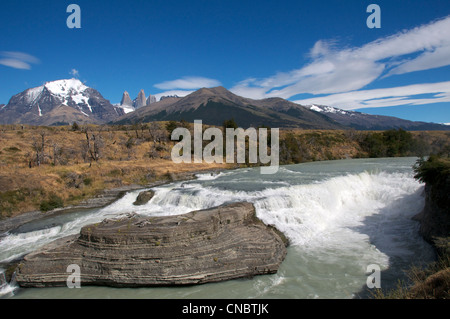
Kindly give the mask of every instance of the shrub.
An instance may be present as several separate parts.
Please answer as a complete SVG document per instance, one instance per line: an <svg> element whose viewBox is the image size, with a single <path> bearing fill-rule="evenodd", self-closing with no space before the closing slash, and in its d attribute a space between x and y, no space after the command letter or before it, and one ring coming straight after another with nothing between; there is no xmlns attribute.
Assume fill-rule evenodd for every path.
<svg viewBox="0 0 450 319"><path fill-rule="evenodd" d="M14 146L11 147L3 149L8 152L12 152L13 153L22 151L20 149Z"/></svg>
<svg viewBox="0 0 450 319"><path fill-rule="evenodd" d="M166 124L166 129L169 134L169 138L171 136L173 131L180 126L179 125L176 121L170 121L170 122Z"/></svg>
<svg viewBox="0 0 450 319"><path fill-rule="evenodd" d="M91 179L93 178L87 177L83 179L83 183L87 186L90 186L91 185L93 180Z"/></svg>
<svg viewBox="0 0 450 319"><path fill-rule="evenodd" d="M363 150L369 153L369 157L392 157L405 156L412 155L413 151L416 146L411 133L401 129L397 130L393 129L379 133L370 133L362 140L360 144Z"/></svg>
<svg viewBox="0 0 450 319"><path fill-rule="evenodd" d="M50 199L42 201L40 205L40 210L43 212L47 212L57 208L63 207L64 205L63 201L60 197L55 194L50 194Z"/></svg>
<svg viewBox="0 0 450 319"><path fill-rule="evenodd" d="M79 131L81 130L80 127L77 122L74 122L72 125L72 131Z"/></svg>
<svg viewBox="0 0 450 319"><path fill-rule="evenodd" d="M431 155L427 160L419 159L414 167L415 174L415 178L421 182L428 183L433 185L443 183L447 180L450 175L450 161L439 157L435 155Z"/></svg>

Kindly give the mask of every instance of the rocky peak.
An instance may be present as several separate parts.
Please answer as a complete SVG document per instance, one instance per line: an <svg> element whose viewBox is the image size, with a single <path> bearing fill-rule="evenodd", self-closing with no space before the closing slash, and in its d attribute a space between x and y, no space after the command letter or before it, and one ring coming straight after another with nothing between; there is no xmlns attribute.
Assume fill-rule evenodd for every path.
<svg viewBox="0 0 450 319"><path fill-rule="evenodd" d="M124 105L131 106L133 105L133 103L130 97L128 92L126 90L123 94L123 95L120 105Z"/></svg>
<svg viewBox="0 0 450 319"><path fill-rule="evenodd" d="M156 103L157 101L156 97L152 95L149 95L148 99L147 97L147 106L151 104Z"/></svg>
<svg viewBox="0 0 450 319"><path fill-rule="evenodd" d="M143 89L139 92L138 96L134 101L134 106L136 109L147 105L147 101L144 90Z"/></svg>
<svg viewBox="0 0 450 319"><path fill-rule="evenodd" d="M177 95L169 95L165 96L161 96L160 101L161 101L168 98L179 98L179 96Z"/></svg>

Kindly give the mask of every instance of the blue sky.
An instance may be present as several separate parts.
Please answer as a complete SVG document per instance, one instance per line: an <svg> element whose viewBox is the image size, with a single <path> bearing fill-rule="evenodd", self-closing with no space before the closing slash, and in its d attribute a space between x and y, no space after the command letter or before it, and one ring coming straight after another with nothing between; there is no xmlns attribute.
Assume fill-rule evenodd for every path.
<svg viewBox="0 0 450 319"><path fill-rule="evenodd" d="M0 20L2 24L0 35L0 103L7 103L11 96L31 87L39 86L48 81L76 77L97 90L113 103L119 102L125 89L134 98L141 89L158 96L176 93L183 96L201 87L223 86L242 96L257 98L277 96L304 104L324 104L347 109L356 109L367 113L389 115L415 120L450 123L450 2L446 0L397 0L247 1L193 0L189 1L117 0L102 1L64 0L5 0L0 3ZM366 8L373 2L381 7L381 29L369 29L366 24L367 16ZM81 29L69 29L66 25L68 4L77 3L81 9Z"/></svg>

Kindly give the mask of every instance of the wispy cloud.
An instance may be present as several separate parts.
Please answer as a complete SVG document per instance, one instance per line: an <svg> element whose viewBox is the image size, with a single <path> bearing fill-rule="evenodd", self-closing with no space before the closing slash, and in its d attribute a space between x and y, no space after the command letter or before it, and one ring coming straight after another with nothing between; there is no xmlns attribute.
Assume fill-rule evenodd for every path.
<svg viewBox="0 0 450 319"><path fill-rule="evenodd" d="M351 101L348 97L355 96L355 91L360 90L378 79L395 75L436 68L450 65L450 16L442 19L371 42L359 47L344 48L340 49L335 41L319 40L309 51L310 63L298 69L273 75L267 78L259 79L252 78L239 82L231 89L234 93L251 98L261 98L278 96L287 99L299 94L327 95L332 94L329 99L322 97L311 100L336 102L335 98L341 98L347 102ZM400 100L391 100L392 103L401 103L407 100L403 91L404 87L392 89L400 93L394 94ZM437 94L432 100L437 101L442 101L447 99ZM367 103L367 97L358 101ZM369 91L364 91L366 96L370 96ZM420 88L428 88L431 86L424 85ZM410 98L409 101L421 103ZM384 91L373 91L378 94ZM382 103L372 103L377 106ZM422 93L435 93L431 91Z"/></svg>
<svg viewBox="0 0 450 319"><path fill-rule="evenodd" d="M1 52L0 53L0 65L2 65L13 68L18 69L27 70L31 69L31 64L36 64L40 62L37 58L29 54L21 52L3 51Z"/></svg>
<svg viewBox="0 0 450 319"><path fill-rule="evenodd" d="M218 80L201 77L185 77L171 81L168 81L153 85L157 88L163 90L174 90L178 89L183 90L193 90L205 87L209 88L210 87L220 86L222 84Z"/></svg>
<svg viewBox="0 0 450 319"><path fill-rule="evenodd" d="M76 69L72 69L69 73L70 75L76 78L80 77L79 76L79 71Z"/></svg>

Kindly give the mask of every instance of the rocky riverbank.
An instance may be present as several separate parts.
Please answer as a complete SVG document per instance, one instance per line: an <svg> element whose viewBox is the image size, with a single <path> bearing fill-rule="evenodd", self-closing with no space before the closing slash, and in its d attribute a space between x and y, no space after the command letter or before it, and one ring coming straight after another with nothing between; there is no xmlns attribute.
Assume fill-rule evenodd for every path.
<svg viewBox="0 0 450 319"><path fill-rule="evenodd" d="M441 246L443 238L450 238L450 159L440 158L433 156L426 161L422 161L415 168L416 174L416 178L425 183L425 206L422 212L413 218L420 222L420 233L426 241L433 245L437 250L440 255Z"/></svg>
<svg viewBox="0 0 450 319"><path fill-rule="evenodd" d="M416 179L425 183L425 188L424 192L425 200L424 210L413 218L420 223L419 233L423 238L435 248L437 255L437 261L429 264L423 269L419 269L414 267L407 272L411 283L408 287L399 286L399 288L387 293L380 293L375 297L380 298L403 299L446 299L450 298L450 199L449 195L450 191L450 159L447 157L440 157L432 155L428 160L419 160L415 167Z"/></svg>
<svg viewBox="0 0 450 319"><path fill-rule="evenodd" d="M104 285L118 287L135 287L169 285L186 285L207 283L266 274L276 273L286 254L287 240L278 230L261 222L256 216L254 206L249 203L236 203L205 210L192 212L184 215L161 217L143 217L135 215L128 215L112 220L105 220L98 224L84 227L79 235L62 239L26 256L17 269L16 281L23 287L44 287L65 286L68 277L67 266L74 264L79 265L81 272L81 285Z"/></svg>

